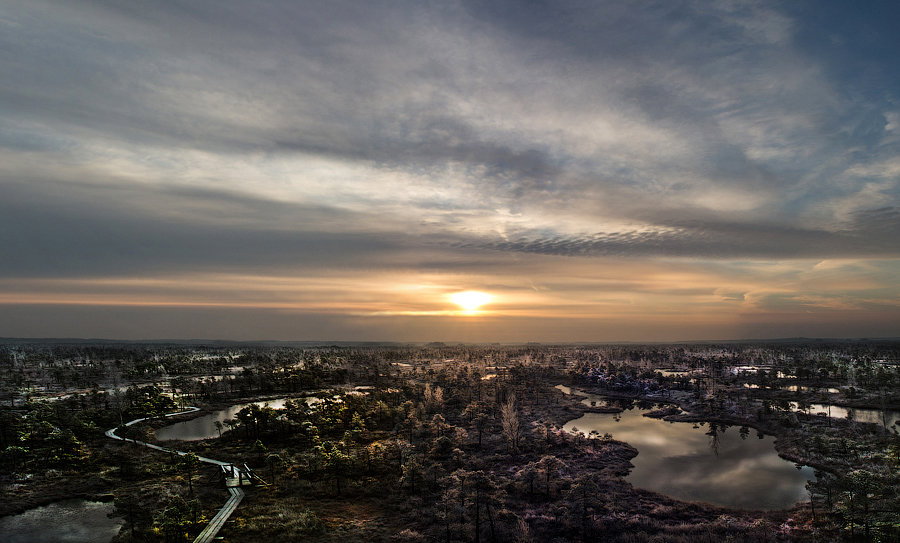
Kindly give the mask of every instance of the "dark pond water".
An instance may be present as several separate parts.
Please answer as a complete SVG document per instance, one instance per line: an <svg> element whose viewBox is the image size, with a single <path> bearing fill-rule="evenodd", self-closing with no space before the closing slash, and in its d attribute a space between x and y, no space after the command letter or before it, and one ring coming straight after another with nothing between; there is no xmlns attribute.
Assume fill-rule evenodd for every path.
<svg viewBox="0 0 900 543"><path fill-rule="evenodd" d="M282 409L289 398L281 398L279 399L247 403L232 406L186 421L176 423L156 430L155 434L158 440L174 440L191 441L215 438L219 436L215 423L219 422L224 424L225 421L233 419L240 410L254 404L262 406L267 405L274 409ZM301 398L309 404L317 402L318 398Z"/></svg>
<svg viewBox="0 0 900 543"><path fill-rule="evenodd" d="M122 519L108 517L114 510L113 504L75 499L70 499L35 508L20 514L0 518L0 541L7 543L109 543L124 523Z"/></svg>
<svg viewBox="0 0 900 543"><path fill-rule="evenodd" d="M892 431L900 431L900 411L859 408L850 408L833 405L815 403L810 405L809 413L814 415L818 414L835 418L848 418L856 422L865 423L872 423L886 428ZM791 407L794 411L799 410L799 405L795 402L791 402Z"/></svg>
<svg viewBox="0 0 900 543"><path fill-rule="evenodd" d="M639 407L632 402L626 402L629 408L619 414L588 413L567 423L564 428L571 431L575 428L586 434L594 430L600 434L611 433L614 439L627 442L640 452L632 461L635 466L627 480L636 486L688 501L701 501L724 506L748 509L782 509L808 499L804 484L815 477L810 467L796 468L795 464L779 457L774 450L774 439L769 436L758 437L757 431L750 429L742 435L738 426L725 427L707 424L673 423L642 416L651 409L649 403ZM587 402L603 405L607 402L603 396L589 395Z"/></svg>

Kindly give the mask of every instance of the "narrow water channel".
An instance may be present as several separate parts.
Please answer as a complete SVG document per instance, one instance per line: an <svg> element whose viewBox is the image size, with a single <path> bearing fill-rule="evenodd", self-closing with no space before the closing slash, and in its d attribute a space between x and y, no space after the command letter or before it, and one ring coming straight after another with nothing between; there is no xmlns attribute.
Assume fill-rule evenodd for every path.
<svg viewBox="0 0 900 543"><path fill-rule="evenodd" d="M640 452L632 461L634 468L627 478L634 486L650 490L688 501L699 501L730 507L746 509L784 509L807 499L805 484L815 476L810 467L797 468L793 463L779 457L775 450L773 437L758 434L755 430L706 424L672 423L642 416L650 410L640 408L636 402L628 402L624 412L616 414L588 413L565 424L564 428L569 431L611 433L614 439L627 442ZM588 394L584 402L605 405L606 397ZM557 387L570 394L568 387Z"/></svg>

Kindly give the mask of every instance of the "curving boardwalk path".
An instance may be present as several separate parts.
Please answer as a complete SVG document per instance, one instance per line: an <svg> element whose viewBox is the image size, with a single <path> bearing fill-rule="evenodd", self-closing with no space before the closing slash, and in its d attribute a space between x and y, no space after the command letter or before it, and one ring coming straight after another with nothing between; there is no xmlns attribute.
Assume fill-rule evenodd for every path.
<svg viewBox="0 0 900 543"><path fill-rule="evenodd" d="M242 500L245 494L241 488L229 485L228 489L231 496L203 531L199 534L193 543L209 543L214 539L227 520ZM105 435L110 438L143 446L163 452L172 453L182 456L189 453L164 447L158 445L119 436L115 433L118 427L106 430ZM197 456L201 462L217 465L225 472L227 468L240 470L240 468L235 468L232 463L221 461L205 457ZM165 418L199 411L198 407L190 407L185 410L166 414ZM148 419L150 417L144 417L127 422L124 426L130 426ZM240 477L239 481L245 478L250 482L250 474Z"/></svg>

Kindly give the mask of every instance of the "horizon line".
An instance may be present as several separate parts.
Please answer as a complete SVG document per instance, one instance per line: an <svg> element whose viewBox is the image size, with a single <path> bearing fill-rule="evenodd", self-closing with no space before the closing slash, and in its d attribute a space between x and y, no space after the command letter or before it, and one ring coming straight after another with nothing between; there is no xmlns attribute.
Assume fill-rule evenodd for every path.
<svg viewBox="0 0 900 543"><path fill-rule="evenodd" d="M42 337L0 337L0 343L97 343L120 344L235 344L241 345L294 344L336 345L344 344L357 345L399 345L422 346L434 345L457 346L461 345L486 346L518 346L597 345L665 345L688 344L742 343L831 342L900 342L900 336L870 337L813 337L795 336L787 337L711 339L666 340L610 340L562 341L483 341L479 342L446 340L422 340L418 341L374 340L264 339L237 340L232 339L190 338L177 339L169 338L120 339L116 338Z"/></svg>

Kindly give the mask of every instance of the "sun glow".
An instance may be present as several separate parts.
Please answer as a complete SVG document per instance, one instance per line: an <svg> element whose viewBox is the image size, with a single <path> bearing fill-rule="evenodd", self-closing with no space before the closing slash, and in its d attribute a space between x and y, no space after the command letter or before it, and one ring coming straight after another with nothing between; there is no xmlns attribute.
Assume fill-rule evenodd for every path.
<svg viewBox="0 0 900 543"><path fill-rule="evenodd" d="M461 307L466 314L473 314L477 313L480 306L490 302L493 298L492 296L486 293L478 291L462 291L450 295L450 300Z"/></svg>

